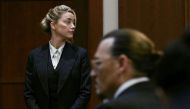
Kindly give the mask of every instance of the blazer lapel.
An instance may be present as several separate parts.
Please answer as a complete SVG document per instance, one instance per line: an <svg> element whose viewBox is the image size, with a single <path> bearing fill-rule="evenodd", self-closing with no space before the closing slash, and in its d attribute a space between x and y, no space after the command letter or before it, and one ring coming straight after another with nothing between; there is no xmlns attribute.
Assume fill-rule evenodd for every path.
<svg viewBox="0 0 190 109"><path fill-rule="evenodd" d="M48 70L47 72L48 66L48 59L50 54L49 51L49 45L48 44L44 46L43 46L41 51L39 55L39 61L36 65L39 78L44 89L47 95L49 95L48 92Z"/></svg>
<svg viewBox="0 0 190 109"><path fill-rule="evenodd" d="M64 85L64 84L68 77L74 64L77 57L77 54L75 50L71 46L69 43L66 43L62 53L62 55L56 70L59 72L59 77L58 88L57 92L59 93L62 88Z"/></svg>

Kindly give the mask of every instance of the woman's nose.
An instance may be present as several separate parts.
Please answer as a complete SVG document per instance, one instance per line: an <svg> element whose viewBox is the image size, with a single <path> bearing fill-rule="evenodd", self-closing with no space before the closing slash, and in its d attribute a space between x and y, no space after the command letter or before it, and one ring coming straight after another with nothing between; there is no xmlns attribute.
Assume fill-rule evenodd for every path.
<svg viewBox="0 0 190 109"><path fill-rule="evenodd" d="M71 28L74 29L75 29L75 24L73 23L71 23Z"/></svg>

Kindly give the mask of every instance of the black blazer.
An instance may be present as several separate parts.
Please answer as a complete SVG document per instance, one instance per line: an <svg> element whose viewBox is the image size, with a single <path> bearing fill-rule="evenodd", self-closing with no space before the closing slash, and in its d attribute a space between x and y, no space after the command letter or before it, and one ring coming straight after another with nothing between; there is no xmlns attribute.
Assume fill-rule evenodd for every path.
<svg viewBox="0 0 190 109"><path fill-rule="evenodd" d="M56 109L85 109L89 100L90 96L90 90L91 86L89 74L90 72L90 66L86 50L82 48L66 43L62 54L59 62L56 69L57 70L59 75L58 80L58 86L57 93L58 97L57 100L57 104L58 104ZM28 108L29 109L48 109L49 99L48 78L48 67L53 67L53 65L49 66L48 65L48 60L51 59L50 54L49 48L49 44L47 44L43 46L35 49L30 52L28 59L26 70L26 76L25 85L24 96L26 104Z"/></svg>
<svg viewBox="0 0 190 109"><path fill-rule="evenodd" d="M96 107L96 109L164 109L164 107L161 101L155 93L154 89L156 88L148 82L143 82L141 83L135 84L135 85L130 87L123 92L118 96L118 98L111 100L108 103L102 104Z"/></svg>

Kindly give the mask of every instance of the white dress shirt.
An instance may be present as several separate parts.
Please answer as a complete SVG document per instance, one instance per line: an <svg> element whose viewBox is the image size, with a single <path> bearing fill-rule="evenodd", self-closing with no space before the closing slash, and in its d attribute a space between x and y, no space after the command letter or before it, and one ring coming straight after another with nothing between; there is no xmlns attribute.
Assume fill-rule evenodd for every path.
<svg viewBox="0 0 190 109"><path fill-rule="evenodd" d="M149 81L149 78L145 77L141 77L137 78L131 79L125 82L119 87L114 95L114 98L117 98L123 91L132 86L138 83Z"/></svg>
<svg viewBox="0 0 190 109"><path fill-rule="evenodd" d="M49 43L50 52L51 60L54 68L55 70L59 62L63 49L65 45L65 43L57 49L49 42Z"/></svg>

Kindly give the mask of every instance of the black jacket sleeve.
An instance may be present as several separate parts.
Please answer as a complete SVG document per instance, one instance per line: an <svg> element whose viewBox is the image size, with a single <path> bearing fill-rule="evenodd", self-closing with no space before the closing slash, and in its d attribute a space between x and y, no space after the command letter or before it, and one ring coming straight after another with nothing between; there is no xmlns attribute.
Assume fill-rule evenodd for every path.
<svg viewBox="0 0 190 109"><path fill-rule="evenodd" d="M87 106L88 102L90 98L91 86L90 71L91 70L90 65L89 59L88 58L86 50L82 49L79 55L81 58L81 69L80 67L81 71L80 69L81 75L80 89L80 93L78 97L75 102L71 108L72 109L85 109Z"/></svg>
<svg viewBox="0 0 190 109"><path fill-rule="evenodd" d="M28 60L26 67L25 84L24 93L24 97L26 105L28 109L40 109L37 103L36 102L35 95L34 97L33 84L34 77L33 70L33 65L34 67L33 62L33 60L31 55L29 55Z"/></svg>

